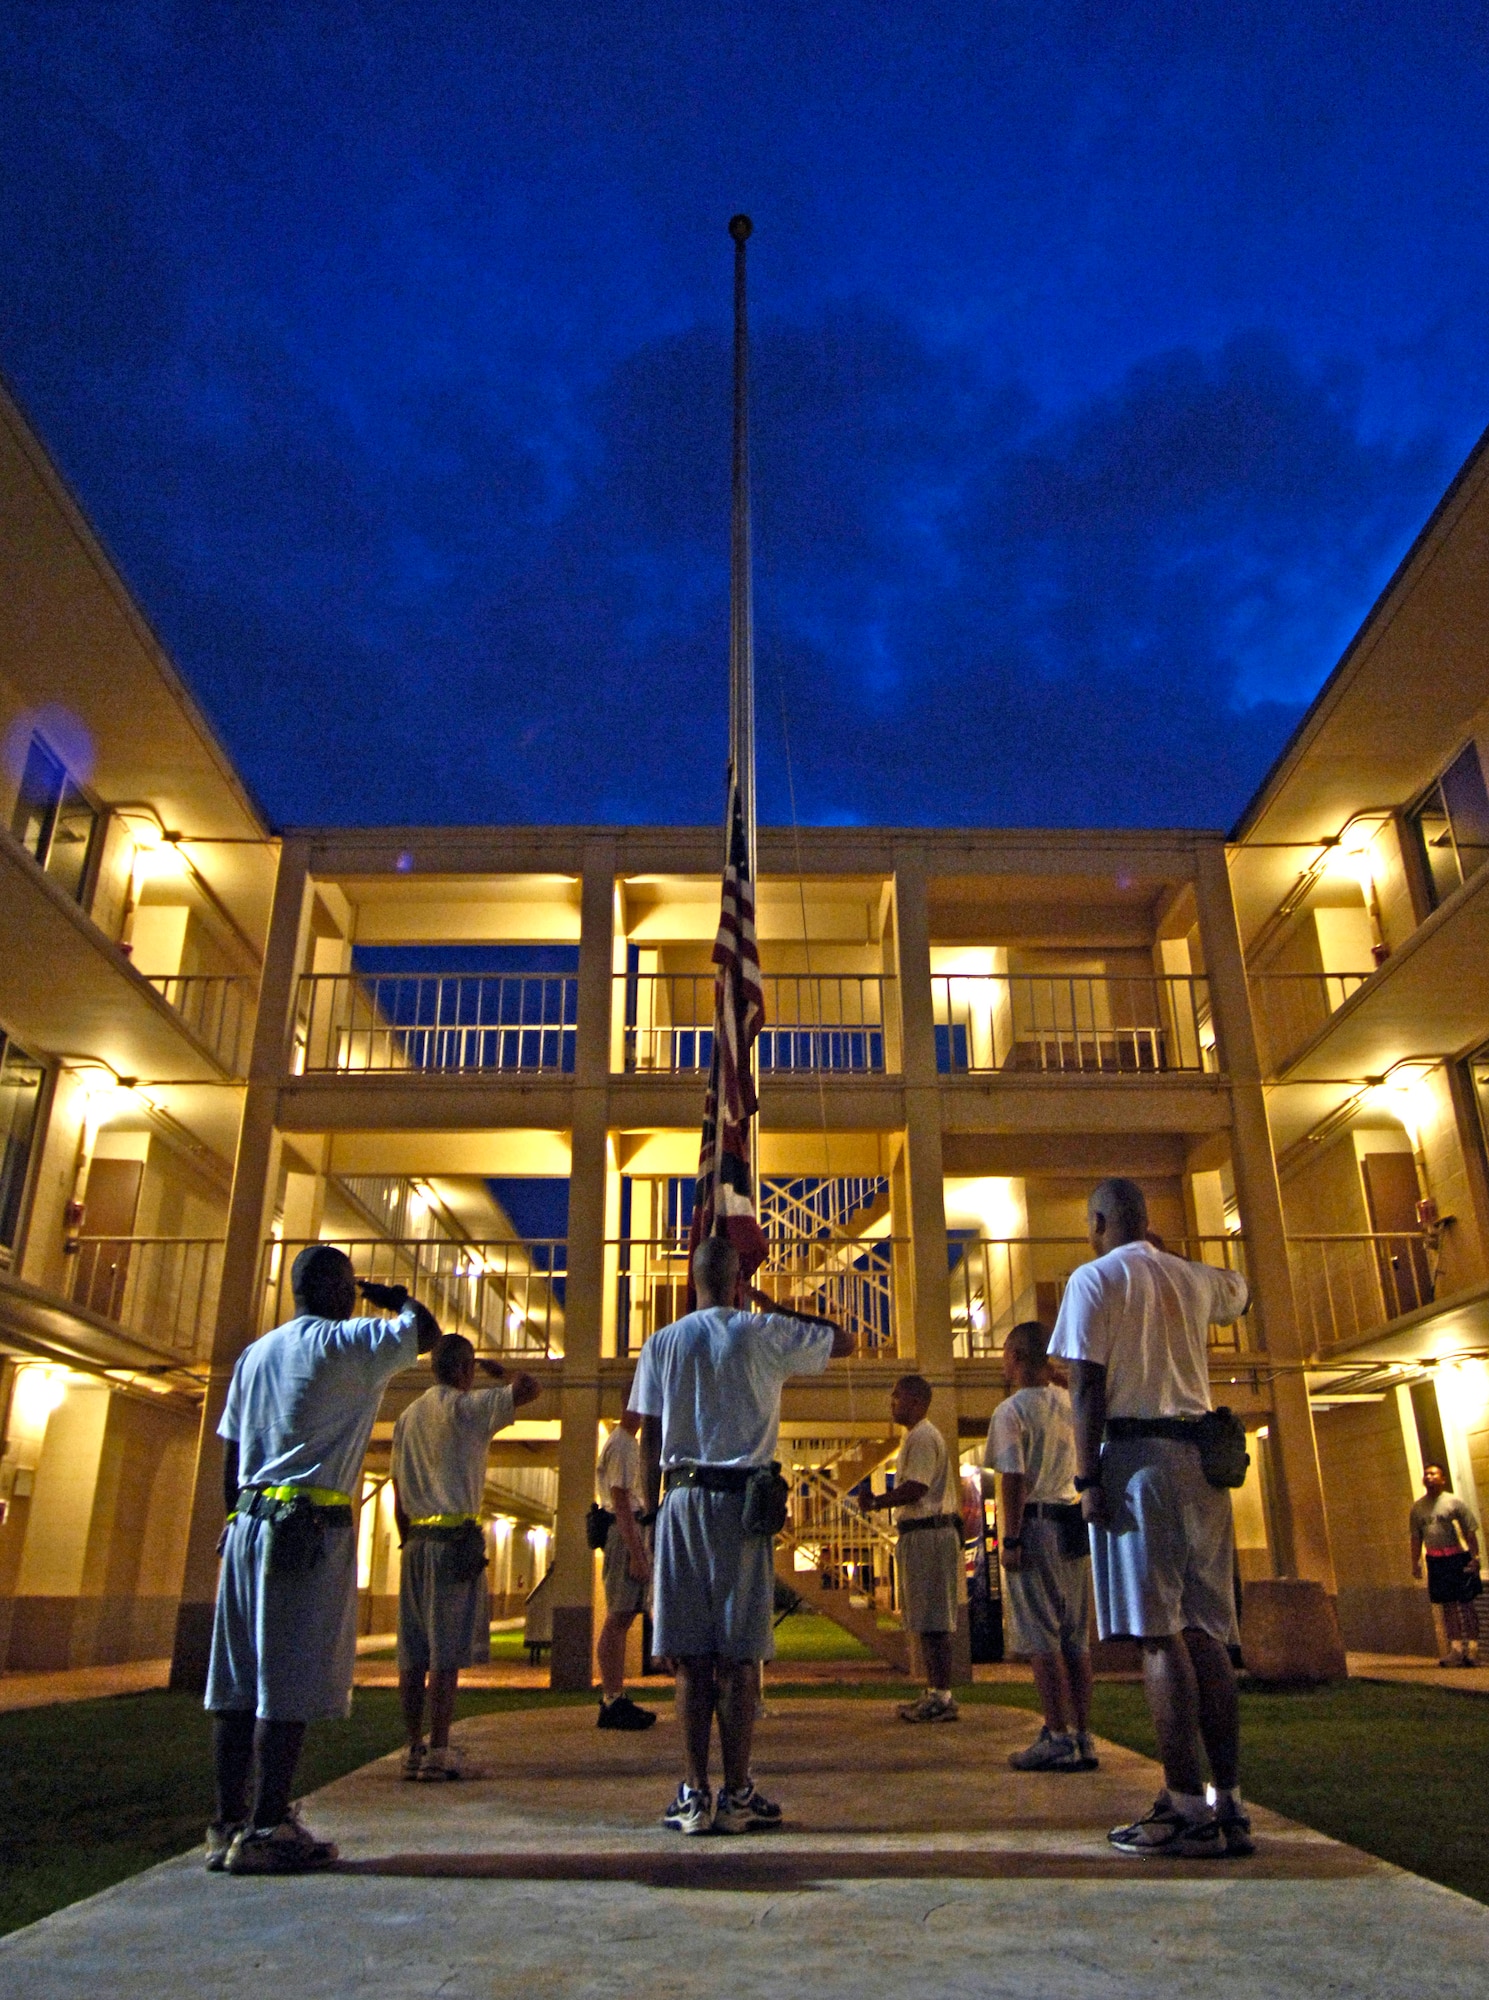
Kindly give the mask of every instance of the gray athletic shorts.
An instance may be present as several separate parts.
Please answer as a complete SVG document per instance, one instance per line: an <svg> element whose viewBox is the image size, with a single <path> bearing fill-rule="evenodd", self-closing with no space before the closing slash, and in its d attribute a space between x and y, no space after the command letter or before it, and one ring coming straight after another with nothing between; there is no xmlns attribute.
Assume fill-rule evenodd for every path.
<svg viewBox="0 0 1489 2000"><path fill-rule="evenodd" d="M602 1577L607 1614L635 1614L643 1609L646 1585L631 1576L629 1569L629 1551L618 1522L612 1522L608 1531L602 1562Z"/></svg>
<svg viewBox="0 0 1489 2000"><path fill-rule="evenodd" d="M774 1542L771 1536L742 1533L743 1494L684 1487L667 1492L655 1527L653 1633L654 1653L666 1657L714 1655L729 1660L774 1659Z"/></svg>
<svg viewBox="0 0 1489 2000"><path fill-rule="evenodd" d="M902 1615L906 1630L920 1634L952 1633L957 1629L962 1587L960 1539L956 1528L946 1526L898 1534L896 1559Z"/></svg>
<svg viewBox="0 0 1489 2000"><path fill-rule="evenodd" d="M1101 1476L1110 1526L1091 1529L1093 1579L1099 1636L1162 1637L1197 1628L1227 1645L1238 1643L1234 1587L1234 1532L1230 1492L1208 1485L1196 1447L1170 1438L1138 1438L1107 1442L1102 1449Z"/></svg>
<svg viewBox="0 0 1489 2000"><path fill-rule="evenodd" d="M1016 1571L1003 1570L1002 1580L1005 1614L1005 1635L1009 1651L1023 1656L1085 1650L1088 1646L1092 1596L1090 1559L1085 1555L1073 1559L1062 1554L1060 1530L1055 1521L1024 1515L1020 1531L1022 1563Z"/></svg>
<svg viewBox="0 0 1489 2000"><path fill-rule="evenodd" d="M350 1712L356 1637L356 1539L350 1520L326 1532L324 1557L312 1568L300 1574L267 1576L264 1567L268 1525L260 1519L240 1514L229 1526L219 1578L205 1705L209 1711L252 1711L263 1720L302 1721L345 1718Z"/></svg>
<svg viewBox="0 0 1489 2000"><path fill-rule="evenodd" d="M490 1660L490 1614L485 1569L475 1578L462 1581L449 1574L454 1553L452 1543L414 1533L409 1536L402 1551L398 1621L397 1657L400 1671L446 1671Z"/></svg>

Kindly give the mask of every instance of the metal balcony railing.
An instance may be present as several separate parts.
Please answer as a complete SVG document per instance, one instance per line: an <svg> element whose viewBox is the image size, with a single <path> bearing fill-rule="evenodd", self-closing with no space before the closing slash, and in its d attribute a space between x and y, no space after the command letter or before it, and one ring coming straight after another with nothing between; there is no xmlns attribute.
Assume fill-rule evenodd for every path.
<svg viewBox="0 0 1489 2000"><path fill-rule="evenodd" d="M766 975L763 980L766 1024L757 1044L759 1067L762 1074L842 1072L875 1074L899 1068L895 1021L885 1017L893 981L881 975ZM617 974L612 1066L627 1072L706 1073L712 1060L715 989L713 973L701 974Z"/></svg>
<svg viewBox="0 0 1489 2000"><path fill-rule="evenodd" d="M482 1355L534 1359L562 1355L567 1244L561 1239L467 1242L444 1239L328 1238L349 1255L358 1277L402 1285L431 1309L444 1332L464 1334ZM264 1251L264 1327L280 1324L295 1314L289 1279L293 1260L305 1243L270 1239Z"/></svg>
<svg viewBox="0 0 1489 2000"><path fill-rule="evenodd" d="M1376 1232L1364 1234L1307 1234L1288 1237L1295 1305L1307 1350L1319 1356L1371 1334L1400 1316L1432 1302L1435 1295L1435 1260L1423 1235L1413 1232Z"/></svg>
<svg viewBox="0 0 1489 2000"><path fill-rule="evenodd" d="M68 1296L72 1302L116 1324L150 1348L183 1361L206 1359L210 1354L221 1276L223 1244L221 1239L137 1236L124 1238L82 1237L70 1265Z"/></svg>
<svg viewBox="0 0 1489 2000"><path fill-rule="evenodd" d="M572 1073L574 1062L578 981L573 976L538 974L320 974L301 977L295 1043L296 1072L386 1073L408 1071L451 1073Z"/></svg>
<svg viewBox="0 0 1489 2000"><path fill-rule="evenodd" d="M1075 1267L1091 1259L1090 1246L1084 1238L1037 1237L994 1239L972 1237L950 1242L954 1258L950 1274L954 1352L960 1360L998 1356L1013 1325L1034 1318L1051 1328L1066 1284ZM1229 1236L1166 1240L1165 1247L1177 1255L1224 1268L1246 1269L1243 1239ZM1234 1324L1210 1328L1210 1351L1232 1355L1252 1351L1256 1343L1245 1319Z"/></svg>
<svg viewBox="0 0 1489 2000"><path fill-rule="evenodd" d="M772 1241L766 1262L754 1276L754 1284L781 1304L831 1319L853 1330L860 1356L896 1351L896 1277L908 1271L908 1242L882 1237L869 1239L785 1239ZM687 1311L687 1239L644 1240L632 1238L606 1243L607 1270L614 1279L616 1349L621 1356L638 1353L646 1338Z"/></svg>
<svg viewBox="0 0 1489 2000"><path fill-rule="evenodd" d="M783 1540L793 1552L799 1551L818 1574L840 1588L872 1594L878 1586L893 1600L897 1536L889 1515L866 1515L819 1469L792 1468L788 1520Z"/></svg>
<svg viewBox="0 0 1489 2000"><path fill-rule="evenodd" d="M934 976L932 981L937 1063L942 1074L991 1073L1066 1073L1127 1075L1184 1072L1213 1073L1217 1068L1207 980L1198 977L1149 975L959 974Z"/></svg>
<svg viewBox="0 0 1489 2000"><path fill-rule="evenodd" d="M1370 971L1347 973L1251 973L1248 981L1260 1057L1265 1074L1275 1074L1324 1027L1333 1014L1373 976Z"/></svg>
<svg viewBox="0 0 1489 2000"><path fill-rule="evenodd" d="M256 982L239 975L144 975L148 981L200 1043L204 1043L224 1069L234 1076L245 1075L253 1024Z"/></svg>

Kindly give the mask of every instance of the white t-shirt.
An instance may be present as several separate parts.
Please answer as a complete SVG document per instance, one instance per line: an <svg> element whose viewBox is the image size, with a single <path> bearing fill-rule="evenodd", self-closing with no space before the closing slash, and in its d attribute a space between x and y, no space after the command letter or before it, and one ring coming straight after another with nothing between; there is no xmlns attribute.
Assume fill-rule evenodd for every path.
<svg viewBox="0 0 1489 2000"><path fill-rule="evenodd" d="M1077 1497L1073 1483L1077 1467L1072 1410L1068 1392L1054 1384L1024 1387L1005 1399L994 1411L989 1429L984 1464L999 1473L1025 1476L1025 1502L1072 1503Z"/></svg>
<svg viewBox="0 0 1489 2000"><path fill-rule="evenodd" d="M392 1377L418 1359L416 1323L411 1307L398 1316L329 1320L303 1315L263 1335L243 1351L235 1366L217 1434L238 1444L240 1483L255 1486L287 1484L317 1486L354 1497L383 1388Z"/></svg>
<svg viewBox="0 0 1489 2000"><path fill-rule="evenodd" d="M1049 1348L1051 1356L1099 1364L1106 1369L1106 1400L1108 1416L1185 1417L1204 1415L1211 1407L1207 1354L1208 1325L1236 1321L1249 1306L1249 1288L1240 1272L1183 1260L1142 1241L1125 1244L1076 1269L1066 1285Z"/></svg>
<svg viewBox="0 0 1489 2000"><path fill-rule="evenodd" d="M790 1375L823 1373L831 1359L832 1329L783 1315L759 1315L718 1307L694 1311L651 1336L642 1349L629 1404L634 1411L662 1419L662 1464L668 1468L689 1462L738 1467L769 1465L776 1455L782 1385Z"/></svg>
<svg viewBox="0 0 1489 2000"><path fill-rule="evenodd" d="M512 1423L513 1391L509 1384L497 1384L465 1392L437 1381L399 1415L394 1427L391 1468L402 1506L412 1520L456 1512L479 1516L484 1490L488 1444L494 1433Z"/></svg>
<svg viewBox="0 0 1489 2000"><path fill-rule="evenodd" d="M612 1489L622 1488L636 1506L640 1483L640 1459L638 1441L618 1424L610 1433L599 1454L596 1479L597 1500L606 1510L613 1509Z"/></svg>
<svg viewBox="0 0 1489 2000"><path fill-rule="evenodd" d="M928 1489L921 1499L894 1510L896 1522L959 1512L959 1477L954 1481L947 1447L941 1434L928 1418L922 1419L907 1432L900 1446L895 1465L896 1485L908 1480L923 1484Z"/></svg>

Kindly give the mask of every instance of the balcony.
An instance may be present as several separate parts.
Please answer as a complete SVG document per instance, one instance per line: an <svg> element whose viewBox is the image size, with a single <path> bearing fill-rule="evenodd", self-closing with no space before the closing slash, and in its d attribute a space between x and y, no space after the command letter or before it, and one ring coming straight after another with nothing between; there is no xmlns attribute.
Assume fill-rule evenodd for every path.
<svg viewBox="0 0 1489 2000"><path fill-rule="evenodd" d="M763 978L766 1024L756 1044L761 1075L844 1073L875 1076L899 1068L893 1022L885 1017L893 981L880 975L768 975ZM704 1075L712 1065L715 982L712 972L705 974L617 974L612 1066L626 1073Z"/></svg>
<svg viewBox="0 0 1489 2000"><path fill-rule="evenodd" d="M891 1355L896 1352L896 1272L908 1270L909 1242L885 1237L867 1239L814 1237L771 1240L767 1259L752 1282L781 1305L827 1318L853 1331L860 1356ZM687 1241L685 1237L652 1240L626 1239L606 1244L606 1270L614 1275L616 1350L621 1357L637 1354L649 1335L685 1313L688 1275Z"/></svg>
<svg viewBox="0 0 1489 2000"><path fill-rule="evenodd" d="M207 1048L222 1068L236 1078L245 1075L253 1026L256 982L247 977L224 975L145 975L146 983L156 991L200 1044Z"/></svg>
<svg viewBox="0 0 1489 2000"><path fill-rule="evenodd" d="M1345 973L1267 973L1250 975L1249 984L1260 1060L1266 1075L1276 1075L1319 1033L1336 1011L1372 978L1372 971Z"/></svg>
<svg viewBox="0 0 1489 2000"><path fill-rule="evenodd" d="M1189 976L1025 974L939 974L932 979L937 1062L941 1074L1082 1074L1108 1076L1216 1072L1217 1066L1206 979Z"/></svg>
<svg viewBox="0 0 1489 2000"><path fill-rule="evenodd" d="M138 1236L125 1238L83 1237L71 1265L68 1295L70 1302L118 1326L148 1348L189 1363L209 1359L221 1276L223 1242L219 1239Z"/></svg>
<svg viewBox="0 0 1489 2000"><path fill-rule="evenodd" d="M296 1074L479 1074L566 1075L574 1070L578 979L564 974L367 974L305 975L300 984L294 1063Z"/></svg>
<svg viewBox="0 0 1489 2000"><path fill-rule="evenodd" d="M1288 1238L1295 1304L1306 1350L1316 1357L1324 1357L1377 1331L1394 1320L1435 1301L1435 1271L1427 1243L1421 1233L1308 1234Z"/></svg>
<svg viewBox="0 0 1489 2000"><path fill-rule="evenodd" d="M567 1248L565 1240L477 1241L406 1237L402 1238L326 1238L349 1256L358 1277L403 1286L432 1310L444 1333L463 1333L481 1355L517 1360L562 1357ZM289 1282L294 1259L306 1243L272 1239L265 1247L264 1288L264 1327L280 1324L295 1312Z"/></svg>
<svg viewBox="0 0 1489 2000"><path fill-rule="evenodd" d="M1090 1260L1091 1250L1085 1238L1041 1238L993 1239L976 1237L949 1241L955 1261L950 1272L954 1353L963 1360L997 1357L1012 1326L1028 1318L1052 1327L1067 1280L1077 1266ZM1172 1241L1168 1246L1175 1254L1222 1268L1245 1268L1243 1239L1229 1235ZM1226 1326L1211 1326L1210 1352L1224 1356L1238 1356L1250 1350L1245 1320Z"/></svg>

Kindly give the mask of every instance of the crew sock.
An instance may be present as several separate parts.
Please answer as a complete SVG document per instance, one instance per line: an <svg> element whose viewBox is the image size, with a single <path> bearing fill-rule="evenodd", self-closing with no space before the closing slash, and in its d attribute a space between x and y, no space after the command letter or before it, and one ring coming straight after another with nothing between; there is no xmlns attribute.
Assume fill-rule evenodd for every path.
<svg viewBox="0 0 1489 2000"><path fill-rule="evenodd" d="M1199 1821L1208 1817L1210 1809L1203 1793L1191 1795L1169 1790L1169 1798L1172 1808L1187 1821Z"/></svg>
<svg viewBox="0 0 1489 2000"><path fill-rule="evenodd" d="M928 1688L926 1693L933 1699L944 1702L951 1700L951 1689Z"/></svg>
<svg viewBox="0 0 1489 2000"><path fill-rule="evenodd" d="M1240 1787L1215 1788L1215 1809L1221 1813L1241 1814L1243 1810Z"/></svg>

